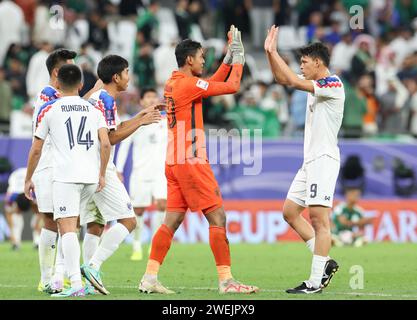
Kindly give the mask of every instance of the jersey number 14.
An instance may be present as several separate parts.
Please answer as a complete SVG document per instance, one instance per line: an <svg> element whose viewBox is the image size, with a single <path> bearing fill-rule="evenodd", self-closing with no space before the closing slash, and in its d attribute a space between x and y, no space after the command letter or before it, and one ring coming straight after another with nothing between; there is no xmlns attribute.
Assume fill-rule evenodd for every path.
<svg viewBox="0 0 417 320"><path fill-rule="evenodd" d="M81 121L78 129L77 138L77 143L80 145L85 145L87 150L94 144L94 142L91 138L91 131L87 131L85 139L83 139L84 133L85 125L87 118L88 117L84 116L82 118L81 116ZM75 145L75 141L73 131L71 118L68 118L66 122L65 122L67 130L70 149L71 151Z"/></svg>

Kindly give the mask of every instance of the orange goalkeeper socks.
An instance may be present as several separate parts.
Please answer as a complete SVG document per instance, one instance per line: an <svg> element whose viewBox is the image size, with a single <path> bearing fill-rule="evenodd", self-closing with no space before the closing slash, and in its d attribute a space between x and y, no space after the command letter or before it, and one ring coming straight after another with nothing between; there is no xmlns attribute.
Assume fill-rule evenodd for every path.
<svg viewBox="0 0 417 320"><path fill-rule="evenodd" d="M224 227L210 226L209 229L209 238L210 246L214 256L220 281L232 278L231 269L231 260L230 256L229 243L226 234L226 230Z"/></svg>
<svg viewBox="0 0 417 320"><path fill-rule="evenodd" d="M171 243L174 235L174 232L164 224L162 224L157 231L154 236L152 240L152 246L150 255L146 270L146 274L156 275L158 273L160 265L162 264L164 259L170 248Z"/></svg>

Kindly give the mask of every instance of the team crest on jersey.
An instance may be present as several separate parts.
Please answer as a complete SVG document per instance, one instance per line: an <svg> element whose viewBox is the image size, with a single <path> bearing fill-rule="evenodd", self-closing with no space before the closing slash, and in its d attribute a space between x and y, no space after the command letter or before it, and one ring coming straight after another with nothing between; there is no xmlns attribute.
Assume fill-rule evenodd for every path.
<svg viewBox="0 0 417 320"><path fill-rule="evenodd" d="M207 90L208 88L209 83L208 82L201 79L200 78L197 82L196 86L204 90Z"/></svg>
<svg viewBox="0 0 417 320"><path fill-rule="evenodd" d="M341 81L336 77L325 77L327 78L323 78L316 81L317 86L321 88L322 88L341 87L342 85Z"/></svg>

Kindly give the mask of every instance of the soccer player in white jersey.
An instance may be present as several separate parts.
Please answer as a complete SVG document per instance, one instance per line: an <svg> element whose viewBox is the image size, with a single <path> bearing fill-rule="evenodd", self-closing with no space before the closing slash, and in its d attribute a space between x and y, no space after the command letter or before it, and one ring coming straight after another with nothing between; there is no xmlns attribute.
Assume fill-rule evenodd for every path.
<svg viewBox="0 0 417 320"><path fill-rule="evenodd" d="M131 258L134 261L140 261L143 257L141 242L141 235L143 227L143 215L146 209L155 201L157 212L152 216L151 223L152 230L156 230L162 223L165 215L167 195L167 181L165 175L165 163L168 134L167 120L165 116L159 123L153 124L141 127L131 136L123 141L120 146L116 163L116 167L118 171L119 177L123 177L122 173L126 162L130 146L133 142L133 155L132 160L133 164L129 184L129 191L137 221L137 225L133 233L133 252ZM146 108L158 103L159 99L156 89L152 88L143 88L140 93L141 98L140 103L142 107Z"/></svg>
<svg viewBox="0 0 417 320"><path fill-rule="evenodd" d="M106 173L106 186L102 192L95 194L88 206L88 212L80 218L81 225L87 225L87 232L84 238L83 249L84 263L81 267L82 273L97 290L103 294L109 293L102 283L100 267L117 249L129 233L136 228L136 220L130 198L125 187L118 177L116 168L113 162L114 149L113 147ZM102 59L98 66L97 74L104 84L102 89L92 94L89 100L96 108L100 109L105 118L109 131L110 144L115 145L135 132L140 126L158 122L161 118L159 110L161 104L159 103L142 111L131 119L121 122L118 117L115 99L120 92L127 89L129 78L128 61L121 57L116 55L109 55ZM114 220L118 221L100 239L105 223Z"/></svg>
<svg viewBox="0 0 417 320"><path fill-rule="evenodd" d="M62 239L62 249L65 267L71 282L71 287L51 296L56 297L71 297L82 296L86 294L81 280L80 261L80 248L77 235L77 224L80 213L85 211L84 207L95 192L99 193L105 187L105 173L111 150L106 124L102 113L87 101L78 96L78 92L82 87L81 79L82 75L80 68L70 63L61 67L58 72L58 84L61 91L61 98L46 103L38 111L36 124L35 137L29 155L25 185L25 195L32 200L36 188L32 181L32 177L42 155L42 150L45 139L49 136L51 142L53 165L53 183L52 194L54 214L54 219L57 223Z"/></svg>
<svg viewBox="0 0 417 320"><path fill-rule="evenodd" d="M338 269L338 264L328 256L331 247L330 216L335 188L340 166L340 154L337 142L337 136L342 122L345 96L343 84L337 75L331 75L328 69L329 61L329 51L322 43L316 43L300 48L302 76L297 76L287 65L277 52L278 27L272 26L265 40L265 49L268 60L275 79L279 84L291 86L296 89L308 92L304 141L304 160L290 187L283 209L285 219L307 244L313 255L310 278L297 287L287 290L286 293L318 293L329 284L331 278ZM311 221L311 225L302 217L301 213L307 206Z"/></svg>
<svg viewBox="0 0 417 320"><path fill-rule="evenodd" d="M62 290L63 284L63 259L60 248L61 242L59 238L57 243L58 230L57 232L57 225L53 218L52 185L52 153L49 138L46 138L43 148L41 158L34 174L33 179L36 191L36 200L44 225L41 231L38 248L41 278L38 286L38 290L48 293L54 293ZM58 83L57 76L59 68L65 64L73 64L77 53L63 48L54 51L49 55L46 61L46 66L50 75L50 82L39 94L34 106L33 121L33 130L35 130L36 118L40 108L47 102L54 100L61 96L57 87ZM93 89L89 91L88 95L97 90L101 85L101 81L98 81ZM55 272L53 275L54 264L55 260Z"/></svg>
<svg viewBox="0 0 417 320"><path fill-rule="evenodd" d="M36 169L33 178L36 191L36 200L44 225L41 230L38 249L41 277L38 287L38 291L43 291L48 293L52 293L50 285L54 264L56 252L56 243L58 234L57 225L53 218L52 185L52 155L50 139L47 137L43 145L42 156ZM50 82L39 94L34 106L33 119L33 134L35 131L36 118L40 108L46 103L55 100L61 96L57 88L57 76L59 68L64 64L73 63L76 53L65 49L58 49L51 53L46 60L46 64L50 77Z"/></svg>
<svg viewBox="0 0 417 320"><path fill-rule="evenodd" d="M5 214L11 233L10 241L12 245L12 249L15 250L19 249L21 244L21 239L24 226L24 220L22 212L27 211L31 206L31 201L24 197L24 184L26 173L26 168L20 168L13 171L10 176L8 180L8 186L5 198Z"/></svg>

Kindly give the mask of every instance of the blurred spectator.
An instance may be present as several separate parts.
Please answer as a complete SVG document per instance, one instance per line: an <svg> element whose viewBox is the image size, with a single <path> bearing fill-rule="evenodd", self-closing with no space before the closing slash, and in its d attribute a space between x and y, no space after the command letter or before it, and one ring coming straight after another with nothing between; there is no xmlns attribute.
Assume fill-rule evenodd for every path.
<svg viewBox="0 0 417 320"><path fill-rule="evenodd" d="M10 136L14 138L32 138L32 119L33 109L30 104L26 104L21 110L13 110L11 114L10 121Z"/></svg>
<svg viewBox="0 0 417 320"><path fill-rule="evenodd" d="M394 76L389 80L388 85L388 91L380 97L380 107L382 120L381 127L381 131L385 133L392 134L398 134L406 132L407 123L404 119L403 112L409 111L404 108L406 102L408 98L408 94L407 90L398 78Z"/></svg>
<svg viewBox="0 0 417 320"><path fill-rule="evenodd" d="M255 48L262 48L265 40L266 29L267 30L271 27L274 22L275 13L278 11L279 5L279 0L246 0L247 8L249 12L251 27L252 42Z"/></svg>
<svg viewBox="0 0 417 320"><path fill-rule="evenodd" d="M387 92L388 88L388 81L397 74L399 70L395 62L395 53L391 47L387 45L385 45L381 48L380 52L375 69L376 85L376 94L379 96Z"/></svg>
<svg viewBox="0 0 417 320"><path fill-rule="evenodd" d="M12 108L19 111L27 100L27 89L25 85L25 68L23 64L18 59L14 58L9 58L9 67L6 73L6 78L10 84L12 91L13 96L12 97Z"/></svg>
<svg viewBox="0 0 417 320"><path fill-rule="evenodd" d="M44 42L48 42L54 45L61 45L65 42L66 34L66 30L67 24L64 18L65 12L64 8L57 7L54 13L54 16L51 16L51 7L53 2L46 0L39 0L38 5L36 8L35 13L32 39L34 43L38 44Z"/></svg>
<svg viewBox="0 0 417 320"><path fill-rule="evenodd" d="M307 28L307 40L309 43L313 41L316 37L317 39L317 29L321 27L322 27L322 21L323 17L321 12L317 11L318 12L313 12L310 17L310 22Z"/></svg>
<svg viewBox="0 0 417 320"><path fill-rule="evenodd" d="M37 0L14 0L14 1L22 10L26 23L31 27L33 26L34 22L35 13L37 2Z"/></svg>
<svg viewBox="0 0 417 320"><path fill-rule="evenodd" d="M343 137L348 138L359 138L362 136L363 124L364 115L367 113L367 104L366 100L360 93L357 86L352 84L348 81L344 81L345 91L345 102L342 126Z"/></svg>
<svg viewBox="0 0 417 320"><path fill-rule="evenodd" d="M24 25L24 17L22 9L12 1L6 0L0 1L0 33L1 37L0 44L0 66L3 65L3 61L7 51L9 47L12 43L21 43L22 39L22 29Z"/></svg>
<svg viewBox="0 0 417 320"><path fill-rule="evenodd" d="M416 77L412 77L405 79L404 82L409 94L409 98L407 102L406 107L409 111L410 113L410 132L416 139L417 137L417 81Z"/></svg>
<svg viewBox="0 0 417 320"><path fill-rule="evenodd" d="M401 67L404 60L407 56L413 53L413 50L411 45L412 37L412 33L409 27L400 27L395 34L395 37L390 44L390 48L394 51L395 55L395 63L397 67Z"/></svg>
<svg viewBox="0 0 417 320"><path fill-rule="evenodd" d="M148 43L144 43L143 45L137 47L134 58L134 69L133 71L138 81L137 85L141 88L146 87L154 87L156 83L155 80L155 68L153 58L153 49L152 45Z"/></svg>
<svg viewBox="0 0 417 320"><path fill-rule="evenodd" d="M4 69L0 67L0 134L8 134L9 132L10 116L12 108L12 90L10 84L6 79Z"/></svg>
<svg viewBox="0 0 417 320"><path fill-rule="evenodd" d="M158 26L158 20L156 16L159 9L159 1L151 0L149 6L141 11L138 16L136 24L137 24L137 31L140 37L140 42L152 43L153 44L157 42L157 38L155 33L157 32Z"/></svg>
<svg viewBox="0 0 417 320"><path fill-rule="evenodd" d="M284 88L280 85L274 84L268 88L261 100L259 104L261 109L265 111L274 111L278 120L281 132L284 131L287 124L289 120L288 101L287 95Z"/></svg>
<svg viewBox="0 0 417 320"><path fill-rule="evenodd" d="M108 49L109 45L108 25L106 20L102 18L98 12L92 11L89 16L89 33L88 42L92 44L95 50L101 51L103 52Z"/></svg>
<svg viewBox="0 0 417 320"><path fill-rule="evenodd" d="M94 69L94 62L88 55L84 54L77 56L75 62L81 69L82 71L83 86L79 93L81 97L85 95L87 92L93 88L97 80Z"/></svg>
<svg viewBox="0 0 417 320"><path fill-rule="evenodd" d="M279 0L278 2L277 0L275 15L274 20L274 24L278 26L287 25L290 23L291 12L289 2L288 0Z"/></svg>
<svg viewBox="0 0 417 320"><path fill-rule="evenodd" d="M355 53L355 49L352 45L352 35L348 32L341 36L341 41L336 44L333 49L331 56L330 67L336 74L341 75L342 72L350 71L352 57Z"/></svg>
<svg viewBox="0 0 417 320"><path fill-rule="evenodd" d="M363 121L363 133L367 136L375 136L378 132L378 118L377 120L378 114L378 101L374 93L373 78L369 75L363 75L358 82L358 87L361 95L365 97L366 101L367 112L364 116Z"/></svg>
<svg viewBox="0 0 417 320"><path fill-rule="evenodd" d="M40 50L31 57L29 64L26 76L26 80L27 94L32 101L36 96L49 82L49 73L46 66L46 60L48 56L53 50L53 46L47 42L43 42L40 47Z"/></svg>
<svg viewBox="0 0 417 320"><path fill-rule="evenodd" d="M175 12L175 17L177 24L178 29L181 40L183 40L189 38L191 31L192 18L191 17L188 11L188 0L177 0Z"/></svg>
<svg viewBox="0 0 417 320"><path fill-rule="evenodd" d="M136 16L138 12L138 9L142 7L143 6L143 2L140 0L120 0L119 9L119 14L124 17L127 16Z"/></svg>
<svg viewBox="0 0 417 320"><path fill-rule="evenodd" d="M295 90L292 94L291 98L290 107L290 111L292 130L291 135L297 137L302 137L304 134L304 130L306 113L307 97L307 93L299 90Z"/></svg>
<svg viewBox="0 0 417 320"><path fill-rule="evenodd" d="M368 242L365 236L364 230L365 226L372 223L373 218L364 218L364 211L361 207L357 206L361 196L361 189L351 188L345 191L345 201L337 205L334 210L332 216L332 245L338 246L351 245L359 247Z"/></svg>
<svg viewBox="0 0 417 320"><path fill-rule="evenodd" d="M244 93L243 97L240 102L235 108L232 112L236 114L235 122L237 126L240 130L245 129L249 129L252 137L255 129L262 129L262 136L270 138L278 137L280 133L280 129L278 120L275 111L265 111L260 108L256 100L256 93L252 91L248 91Z"/></svg>
<svg viewBox="0 0 417 320"><path fill-rule="evenodd" d="M323 41L332 45L332 47L336 45L337 43L341 41L341 29L340 22L336 20L332 20L331 23L331 27L330 31L326 33L323 39Z"/></svg>
<svg viewBox="0 0 417 320"><path fill-rule="evenodd" d="M155 79L158 87L159 92L163 91L163 87L165 86L165 83L169 78L174 70L177 70L178 67L175 55L175 48L178 42L176 38L172 38L171 40L161 44L161 45L154 50Z"/></svg>
<svg viewBox="0 0 417 320"><path fill-rule="evenodd" d="M224 22L224 30L221 35L226 34L232 24L236 26L244 35L249 32L251 28L250 26L248 8L246 0L223 0L222 3L222 10Z"/></svg>
<svg viewBox="0 0 417 320"><path fill-rule="evenodd" d="M356 51L352 59L351 64L351 73L354 79L358 79L366 73L373 73L375 70L375 41L370 35L358 35L354 41L355 48L356 46Z"/></svg>
<svg viewBox="0 0 417 320"><path fill-rule="evenodd" d="M396 10L398 11L399 17L402 25L406 26L410 25L411 21L417 16L417 1L413 0L396 0L395 3Z"/></svg>

